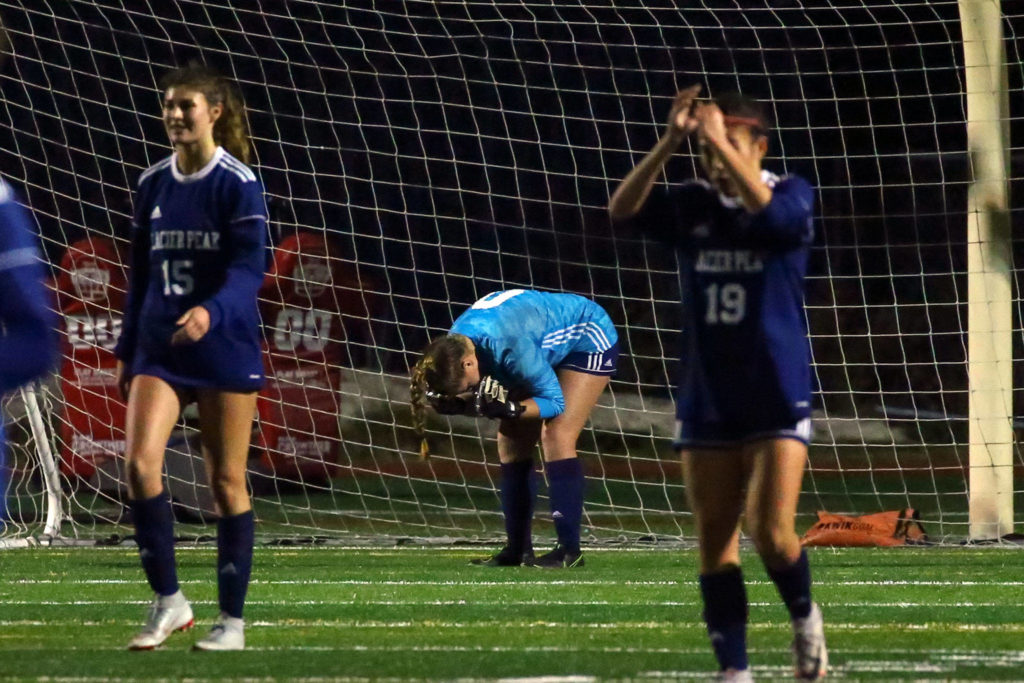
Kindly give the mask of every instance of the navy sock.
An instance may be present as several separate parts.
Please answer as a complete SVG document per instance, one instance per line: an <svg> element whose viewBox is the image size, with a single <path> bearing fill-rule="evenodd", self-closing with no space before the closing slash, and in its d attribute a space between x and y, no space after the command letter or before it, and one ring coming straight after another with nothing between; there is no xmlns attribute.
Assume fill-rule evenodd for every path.
<svg viewBox="0 0 1024 683"><path fill-rule="evenodd" d="M219 606L221 611L232 617L241 618L250 577L252 562L254 539L254 515L251 510L234 516L221 517L218 522L218 533L217 537L218 553L217 561Z"/></svg>
<svg viewBox="0 0 1024 683"><path fill-rule="evenodd" d="M142 565L148 581L154 592L162 596L172 595L179 590L175 564L172 510L168 499L162 493L154 497L147 499L130 500L129 504L135 528L135 537Z"/></svg>
<svg viewBox="0 0 1024 683"><path fill-rule="evenodd" d="M805 618L810 614L812 602L811 597L811 579L808 558L805 550L801 550L800 556L793 564L777 570L766 567L768 575L775 584L790 614L792 620Z"/></svg>
<svg viewBox="0 0 1024 683"><path fill-rule="evenodd" d="M700 575L699 582L704 604L704 618L714 651L721 669L733 668L739 670L746 669L748 665L746 646L746 629L748 606L742 572L738 566L722 572Z"/></svg>
<svg viewBox="0 0 1024 683"><path fill-rule="evenodd" d="M582 518L584 489L584 477L581 464L578 458L570 458L546 463L551 511L559 543L570 552L580 552L580 527Z"/></svg>
<svg viewBox="0 0 1024 683"><path fill-rule="evenodd" d="M532 552L532 520L536 490L536 482L533 459L501 464L501 500L509 546L515 552L519 554Z"/></svg>

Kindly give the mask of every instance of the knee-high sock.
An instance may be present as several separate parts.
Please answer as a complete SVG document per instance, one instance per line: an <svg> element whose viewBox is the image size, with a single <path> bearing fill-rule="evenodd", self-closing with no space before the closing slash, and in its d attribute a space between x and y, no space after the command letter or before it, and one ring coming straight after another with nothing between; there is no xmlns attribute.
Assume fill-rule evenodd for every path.
<svg viewBox="0 0 1024 683"><path fill-rule="evenodd" d="M169 500L162 493L154 497L129 501L129 505L135 529L135 536L142 565L148 581L155 593L162 596L172 595L179 590L174 554L173 517Z"/></svg>
<svg viewBox="0 0 1024 683"><path fill-rule="evenodd" d="M713 649L721 669L746 669L748 665L746 647L746 629L748 606L742 572L738 566L725 571L700 575L699 582L704 604L703 614Z"/></svg>
<svg viewBox="0 0 1024 683"><path fill-rule="evenodd" d="M549 491L551 511L559 543L571 552L580 552L580 528L583 508L584 488L584 477L581 463L577 457L546 463L549 485Z"/></svg>
<svg viewBox="0 0 1024 683"><path fill-rule="evenodd" d="M250 578L254 543L254 515L251 510L234 516L221 517L218 522L218 534L217 538L218 550L217 566L218 572L218 590L220 610L232 617L241 618Z"/></svg>
<svg viewBox="0 0 1024 683"><path fill-rule="evenodd" d="M533 459L501 464L501 500L509 546L513 552L520 554L532 551L532 520L536 490L536 480Z"/></svg>
<svg viewBox="0 0 1024 683"><path fill-rule="evenodd" d="M775 584L793 620L805 618L810 614L812 602L811 597L811 579L808 558L805 550L801 550L800 556L792 565L779 569L773 569L766 566L767 572L769 576Z"/></svg>

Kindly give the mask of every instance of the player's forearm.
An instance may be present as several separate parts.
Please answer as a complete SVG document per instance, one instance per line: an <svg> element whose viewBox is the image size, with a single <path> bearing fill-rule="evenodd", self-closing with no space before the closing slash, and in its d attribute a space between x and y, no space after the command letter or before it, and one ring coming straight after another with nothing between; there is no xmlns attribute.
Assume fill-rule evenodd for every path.
<svg viewBox="0 0 1024 683"><path fill-rule="evenodd" d="M615 221L626 220L637 214L642 208L668 160L676 151L684 138L667 133L659 139L654 147L630 172L621 182L610 199L608 209L611 219Z"/></svg>
<svg viewBox="0 0 1024 683"><path fill-rule="evenodd" d="M210 313L210 329L214 329L235 312L255 305L263 279L262 266L257 270L251 264L229 267L224 283L215 295L200 304Z"/></svg>
<svg viewBox="0 0 1024 683"><path fill-rule="evenodd" d="M128 284L122 320L122 329L114 350L115 356L128 364L131 360L135 350L137 334L138 320L144 300L149 276L149 231L137 229L132 242Z"/></svg>
<svg viewBox="0 0 1024 683"><path fill-rule="evenodd" d="M519 419L536 419L540 417L540 409L536 401L531 398L519 402L524 407L524 412L519 417Z"/></svg>
<svg viewBox="0 0 1024 683"><path fill-rule="evenodd" d="M263 282L265 266L265 242L263 238L266 230L266 224L263 219L245 220L233 225L232 236L233 252L226 254L229 262L224 281L216 293L201 304L210 313L210 329L216 328L225 317L229 317L235 311L254 306Z"/></svg>

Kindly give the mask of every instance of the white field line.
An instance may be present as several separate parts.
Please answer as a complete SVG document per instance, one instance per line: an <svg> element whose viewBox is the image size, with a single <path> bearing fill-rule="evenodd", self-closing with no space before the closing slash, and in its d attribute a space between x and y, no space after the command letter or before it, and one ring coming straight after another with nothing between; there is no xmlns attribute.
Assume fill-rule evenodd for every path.
<svg viewBox="0 0 1024 683"><path fill-rule="evenodd" d="M442 553L460 556L492 547L496 550L500 543L466 537L470 543L412 543L400 546L389 544L345 543L342 538L327 544L311 544L291 546L279 545L262 545L257 541L256 551L277 556L285 556L315 552L385 556L406 555L417 552L438 554ZM1024 547L1012 544L995 545L967 548L955 545L939 548L928 547L924 548L905 547L891 548L811 548L812 553L836 556L864 556L865 552L905 557L934 557L938 555L954 554L958 557L991 558L992 553L1016 554L1024 552ZM697 545L690 546L625 543L621 545L588 545L584 542L584 550L589 553L677 553L683 555L694 555ZM81 553L137 553L135 544L62 547L57 544L33 550L46 559ZM196 543L185 541L175 544L175 551L215 553L217 547L210 542Z"/></svg>
<svg viewBox="0 0 1024 683"><path fill-rule="evenodd" d="M548 621L543 622L533 621L450 622L427 619L415 621L306 620L289 619L279 621L261 620L252 622L247 626L272 629L321 627L338 628L365 628L369 629L426 628L476 629L481 627L520 628L540 628L608 630L623 629L644 629L705 630L705 625L694 621L587 623ZM898 629L902 631L933 631L940 628L946 631L965 632L1024 633L1024 623L998 624L972 624L932 621L927 623L900 624L826 623L827 631L869 632ZM0 622L2 626L51 627L62 623L40 620L10 620ZM774 622L753 622L748 624L749 629L776 630L783 624L782 620ZM74 625L108 626L119 625L119 621L95 622L69 622Z"/></svg>
<svg viewBox="0 0 1024 683"><path fill-rule="evenodd" d="M914 651L912 650L834 650L847 656L860 653L877 655L883 658L870 660L855 660L831 667L831 674L874 672L904 672L933 673L954 672L962 666L989 666L1001 668L1018 667L1022 662L1021 653L1011 651L1000 651L972 653L949 650ZM699 656L707 653L707 648L648 648L621 646L590 647L586 646L538 646L376 645L347 644L343 645L329 645L247 646L247 652L343 652L350 653L373 652L432 653L496 653L575 654L596 653L605 654ZM751 666L752 673L764 676L779 675L790 675L790 666L756 665ZM62 651L107 652L125 652L122 647L62 646ZM706 676L707 672L671 672L675 676ZM750 649L753 654L775 652L771 650ZM910 660L888 659L893 655L910 657ZM85 680L74 678L49 678L46 680ZM643 672L640 676L655 676L657 672ZM670 672L659 672L667 676ZM325 680L339 680L333 677ZM309 678L301 680L320 680Z"/></svg>
<svg viewBox="0 0 1024 683"><path fill-rule="evenodd" d="M251 599L246 601L246 605L273 606L447 606L518 606L523 607L574 606L665 607L701 607L702 603L696 600L672 601L611 601L589 600L526 600L522 601L461 599L445 600L350 600L336 599L314 600L265 600ZM836 602L818 601L821 606L828 608L872 608L895 609L922 608L1024 608L1024 603L1011 601L983 602L972 601L938 602L896 601L892 602L850 601L845 600ZM0 600L0 606L74 606L97 605L121 606L126 605L150 605L152 600L76 600L70 601L48 600ZM748 606L770 608L780 606L779 601L750 601ZM191 604L198 605L217 604L209 600L190 600Z"/></svg>
<svg viewBox="0 0 1024 683"><path fill-rule="evenodd" d="M624 581L602 580L516 580L522 575L516 574L506 581L440 580L374 580L348 579L252 580L251 585L336 585L369 586L496 586L528 585L549 586L672 586L689 587L695 584L696 580L628 580ZM849 580L845 581L819 581L814 584L816 588L865 586L870 587L899 586L952 587L1007 587L1024 586L1024 580L991 581L955 580L887 580L881 581ZM25 578L5 581L0 578L0 585L104 585L140 585L145 582L140 572L140 579L41 579ZM773 582L761 580L745 580L747 586L773 586ZM189 579L178 583L202 585L210 583L209 580Z"/></svg>

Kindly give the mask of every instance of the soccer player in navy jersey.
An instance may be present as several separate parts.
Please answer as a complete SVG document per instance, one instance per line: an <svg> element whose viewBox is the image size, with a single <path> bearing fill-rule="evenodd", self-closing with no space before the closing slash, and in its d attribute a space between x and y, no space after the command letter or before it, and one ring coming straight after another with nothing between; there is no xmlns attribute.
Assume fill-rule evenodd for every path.
<svg viewBox="0 0 1024 683"><path fill-rule="evenodd" d="M31 217L27 210L17 202L11 187L0 178L0 395L44 374L53 367L56 357L56 323L54 314L48 305L50 299L45 286L43 261ZM3 423L0 418L0 529L7 518L6 495L9 484L6 465Z"/></svg>
<svg viewBox="0 0 1024 683"><path fill-rule="evenodd" d="M472 563L490 567L530 565L546 568L583 567L580 537L584 492L584 474L576 453L576 442L594 406L616 370L619 352L618 335L607 313L594 302L578 295L515 289L487 294L456 319L447 335L431 341L412 371L411 392L414 420L418 433L423 434L426 402L442 414L464 414L500 419L497 441L501 473L500 493L507 537L506 545L493 556ZM533 456L539 440L549 484L550 508L558 540L554 550L535 558L532 541L532 521L536 491Z"/></svg>
<svg viewBox="0 0 1024 683"><path fill-rule="evenodd" d="M246 485L246 467L257 394L264 382L257 297L266 264L268 217L261 184L246 164L250 147L241 98L234 85L207 66L191 65L170 72L163 80L163 122L174 153L140 174L134 206L130 281L121 336L116 347L120 383L127 396L126 455L130 504L142 565L155 597L144 627L128 646L132 649L153 649L173 632L193 625L192 609L180 589L176 574L171 506L163 490L162 475L165 447L183 406L194 400L198 406L203 457L219 515L217 573L220 615L209 634L194 644L200 650L235 650L244 649L243 607L251 570L254 539L254 518Z"/></svg>
<svg viewBox="0 0 1024 683"><path fill-rule="evenodd" d="M700 555L700 585L708 631L724 679L750 681L745 640L748 607L739 559L739 521L744 514L747 531L790 613L794 632L794 661L796 677L814 680L826 675L827 659L821 613L812 599L808 561L795 530L795 517L810 435L811 370L803 301L809 247L813 239L813 190L806 180L793 174L780 177L761 168L768 147L766 114L760 103L736 93L697 103L700 85L678 92L670 112L668 126L656 145L623 180L610 199L609 214L615 223L629 223L676 248L680 265L683 306L683 346L677 398L677 427L674 445L681 455L687 494L696 521ZM706 179L689 181L673 188L654 187L666 163L688 137L696 141Z"/></svg>

